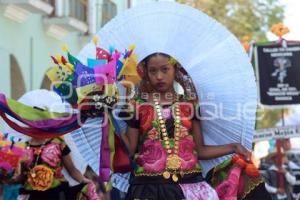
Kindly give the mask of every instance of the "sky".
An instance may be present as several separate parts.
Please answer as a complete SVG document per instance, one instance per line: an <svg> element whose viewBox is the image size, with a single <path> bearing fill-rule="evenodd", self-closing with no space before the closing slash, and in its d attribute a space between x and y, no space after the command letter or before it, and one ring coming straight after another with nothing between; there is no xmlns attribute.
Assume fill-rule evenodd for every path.
<svg viewBox="0 0 300 200"><path fill-rule="evenodd" d="M300 40L300 0L280 0L281 4L285 6L285 19L283 23L288 27L289 27L290 31L284 38L288 40ZM277 37L270 33L269 32L268 37L271 40L275 40L276 38Z"/></svg>
<svg viewBox="0 0 300 200"><path fill-rule="evenodd" d="M281 1L286 7L286 15L285 13L286 18L284 22L290 29L290 33L286 35L286 39L291 40L300 40L300 1L298 0L281 0Z"/></svg>

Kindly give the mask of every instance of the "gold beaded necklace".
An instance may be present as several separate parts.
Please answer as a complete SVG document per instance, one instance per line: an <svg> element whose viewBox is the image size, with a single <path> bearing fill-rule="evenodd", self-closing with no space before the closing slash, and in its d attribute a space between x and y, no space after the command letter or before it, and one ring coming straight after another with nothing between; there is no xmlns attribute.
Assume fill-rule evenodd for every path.
<svg viewBox="0 0 300 200"><path fill-rule="evenodd" d="M174 106L175 114L174 124L175 128L174 141L175 139L173 148L170 147L170 139L167 132L165 121L162 116L161 106L160 105L157 99L154 99L155 106L159 123L159 130L163 140L164 144L164 148L166 149L167 153L166 169L163 174L164 179L169 179L172 174L172 179L175 183L176 182L178 181L178 177L176 171L180 168L181 164L181 160L179 156L178 155L179 145L180 127L181 123L180 116L180 112L178 103L175 102Z"/></svg>

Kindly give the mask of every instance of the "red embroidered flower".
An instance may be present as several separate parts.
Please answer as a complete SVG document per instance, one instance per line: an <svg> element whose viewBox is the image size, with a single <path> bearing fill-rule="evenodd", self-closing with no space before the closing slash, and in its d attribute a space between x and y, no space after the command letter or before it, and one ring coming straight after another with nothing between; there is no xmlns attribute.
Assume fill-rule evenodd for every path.
<svg viewBox="0 0 300 200"><path fill-rule="evenodd" d="M160 141L156 140L151 140L149 139L144 142L140 154L137 159L137 163L141 166L143 167L145 172L161 172L165 169L166 163L166 157L167 157L166 153L161 144Z"/></svg>
<svg viewBox="0 0 300 200"><path fill-rule="evenodd" d="M52 143L47 145L43 148L41 155L42 160L48 164L53 167L57 166L61 161L60 156L61 158L61 153L60 149L59 144L56 144Z"/></svg>
<svg viewBox="0 0 300 200"><path fill-rule="evenodd" d="M152 128L148 133L148 138L152 140L154 140L159 138L159 132L155 129L157 128Z"/></svg>
<svg viewBox="0 0 300 200"><path fill-rule="evenodd" d="M181 159L181 170L190 170L194 168L197 162L197 157L194 153L195 144L192 136L188 136L180 140L179 145L179 152L178 154Z"/></svg>
<svg viewBox="0 0 300 200"><path fill-rule="evenodd" d="M141 132L144 133L152 128L152 122L154 119L154 110L152 105L140 105L139 107L138 105L138 110L139 114L140 124Z"/></svg>
<svg viewBox="0 0 300 200"><path fill-rule="evenodd" d="M180 112L181 121L182 125L186 127L187 129L191 129L192 125L192 120L194 113L195 115L194 110L194 108L192 103L184 102L179 104Z"/></svg>
<svg viewBox="0 0 300 200"><path fill-rule="evenodd" d="M64 178L63 174L62 173L62 169L63 168L59 167L55 169L54 176L57 178Z"/></svg>

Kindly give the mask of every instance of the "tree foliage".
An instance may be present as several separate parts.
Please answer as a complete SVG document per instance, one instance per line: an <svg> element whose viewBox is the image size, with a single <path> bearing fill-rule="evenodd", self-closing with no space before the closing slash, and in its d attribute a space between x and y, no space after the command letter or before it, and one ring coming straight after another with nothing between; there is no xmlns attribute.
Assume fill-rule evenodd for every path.
<svg viewBox="0 0 300 200"><path fill-rule="evenodd" d="M249 38L259 42L263 42L267 40L266 35L272 25L279 22L282 22L284 18L284 6L280 5L279 0L176 0L180 3L188 4L202 11L210 16L214 18L228 28L233 34L240 39L245 36L249 36ZM267 128L275 126L275 125L281 117L281 109L269 109L260 107L258 110L256 128Z"/></svg>
<svg viewBox="0 0 300 200"><path fill-rule="evenodd" d="M218 21L224 25L233 33L239 38L241 38L246 35L250 36L250 38L259 41L266 39L266 32L268 31L272 24L277 23L282 21L284 16L284 7L280 5L279 0L176 0L179 2L188 4L204 12Z"/></svg>
<svg viewBox="0 0 300 200"><path fill-rule="evenodd" d="M266 128L275 127L280 120L281 122L281 120L283 116L285 117L288 115L289 111L288 109L278 109L264 108L260 107L258 110L257 114L256 129L261 129ZM283 124L279 123L279 127L280 126Z"/></svg>

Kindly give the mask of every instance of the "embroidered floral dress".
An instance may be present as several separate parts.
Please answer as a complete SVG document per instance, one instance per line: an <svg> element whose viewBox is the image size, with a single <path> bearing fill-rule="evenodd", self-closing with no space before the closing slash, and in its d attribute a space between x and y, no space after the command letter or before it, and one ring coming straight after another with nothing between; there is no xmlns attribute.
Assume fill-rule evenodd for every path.
<svg viewBox="0 0 300 200"><path fill-rule="evenodd" d="M130 179L130 185L126 199L188 199L218 199L215 191L207 184L203 180L201 172L201 168L198 163L196 148L192 133L192 119L196 119L194 111L195 111L193 104L187 101L186 102L182 96L181 101L168 105L162 105L161 108L162 117L165 123L168 141L166 145L166 135L163 136L160 123L163 123L157 114L156 107L140 98L131 101L131 115L136 117L126 121L128 125L133 128L139 129L138 149L133 158L136 165ZM174 113L180 116L180 123L175 124ZM173 162L177 166L176 169L169 169ZM175 136L175 125L180 130ZM175 104L177 109L175 113ZM171 159L172 156L177 159ZM177 148L175 143L177 140Z"/></svg>
<svg viewBox="0 0 300 200"><path fill-rule="evenodd" d="M62 138L54 138L41 145L34 145L28 144L28 151L30 152L31 158L28 162L24 163L22 172L26 179L25 181L24 188L21 189L21 193L25 194L29 194L30 199L59 199L60 192L67 189L68 185L62 173L62 158L70 153L70 150Z"/></svg>

